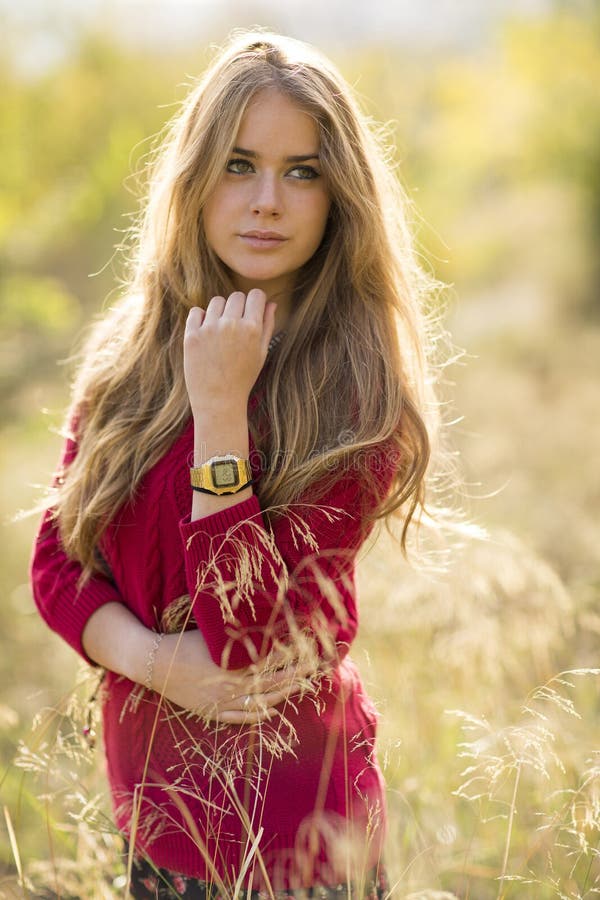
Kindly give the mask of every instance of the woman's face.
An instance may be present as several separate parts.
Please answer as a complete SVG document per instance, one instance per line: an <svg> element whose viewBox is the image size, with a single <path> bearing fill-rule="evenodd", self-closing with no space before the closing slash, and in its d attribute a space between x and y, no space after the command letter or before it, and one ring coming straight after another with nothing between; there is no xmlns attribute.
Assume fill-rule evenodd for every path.
<svg viewBox="0 0 600 900"><path fill-rule="evenodd" d="M297 270L313 256L323 237L331 202L319 158L319 130L314 120L291 99L273 87L258 93L246 109L232 151L220 180L204 207L203 222L207 240L212 249L231 272L236 288L246 293L253 287L263 288L268 297L289 297Z"/></svg>

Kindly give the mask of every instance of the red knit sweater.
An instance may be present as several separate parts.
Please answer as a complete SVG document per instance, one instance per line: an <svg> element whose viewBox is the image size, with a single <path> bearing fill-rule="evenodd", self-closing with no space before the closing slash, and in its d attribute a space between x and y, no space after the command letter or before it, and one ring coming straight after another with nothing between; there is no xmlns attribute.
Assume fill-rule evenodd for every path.
<svg viewBox="0 0 600 900"><path fill-rule="evenodd" d="M351 469L317 506L297 507L314 540L291 514L267 528L256 496L190 523L189 466L193 448L192 420L163 457L145 476L134 499L124 505L105 532L100 546L113 578L95 575L78 592L79 564L65 556L51 513L45 514L34 548L31 571L34 599L45 622L86 659L80 638L89 616L102 605L113 600L125 604L148 627L166 631L165 612L188 594L192 604L191 626L200 628L214 661L231 668L244 666L270 648L272 640L292 638L295 630L313 635L322 648L335 642L339 662L311 696L284 705L281 720L248 727L209 725L130 681L108 671L103 692L103 736L116 823L157 866L207 880L216 874L227 883L234 883L248 857L253 857L243 883L253 874L253 887L264 885L267 877L274 888L298 887L312 883L333 884L346 879L349 860L366 868L378 862L385 829L385 806L382 776L374 755L376 713L347 654L358 625L353 561L365 536L356 517L359 483ZM367 460L379 495L388 491L395 470L382 451ZM62 462L66 466L77 451L73 441L67 441ZM261 472L251 439L252 476L259 480Z"/></svg>

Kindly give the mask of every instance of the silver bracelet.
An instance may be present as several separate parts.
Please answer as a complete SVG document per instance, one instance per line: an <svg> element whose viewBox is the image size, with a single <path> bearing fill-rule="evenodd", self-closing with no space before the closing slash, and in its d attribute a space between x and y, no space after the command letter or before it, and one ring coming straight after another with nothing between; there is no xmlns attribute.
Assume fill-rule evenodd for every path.
<svg viewBox="0 0 600 900"><path fill-rule="evenodd" d="M152 681L155 661L157 652L165 633L156 633L153 644L148 653L146 661L146 676L144 686L148 691L152 691Z"/></svg>

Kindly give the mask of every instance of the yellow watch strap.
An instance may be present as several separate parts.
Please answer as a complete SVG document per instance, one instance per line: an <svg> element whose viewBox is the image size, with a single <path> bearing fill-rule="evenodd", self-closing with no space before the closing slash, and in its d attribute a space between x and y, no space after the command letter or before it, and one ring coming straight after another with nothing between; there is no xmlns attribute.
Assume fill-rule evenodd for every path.
<svg viewBox="0 0 600 900"><path fill-rule="evenodd" d="M252 483L252 473L249 460L240 458L230 455L212 457L200 466L190 468L190 485L196 490L219 495L225 493L236 493ZM219 486L215 484L213 476L213 463L235 463L237 470L237 483L231 487L224 485Z"/></svg>

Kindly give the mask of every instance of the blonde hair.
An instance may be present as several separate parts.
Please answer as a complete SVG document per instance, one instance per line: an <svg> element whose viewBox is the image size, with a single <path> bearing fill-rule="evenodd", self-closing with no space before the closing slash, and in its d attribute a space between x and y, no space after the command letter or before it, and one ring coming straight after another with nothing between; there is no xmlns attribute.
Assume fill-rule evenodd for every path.
<svg viewBox="0 0 600 900"><path fill-rule="evenodd" d="M171 123L151 165L147 203L137 229L135 263L125 297L95 328L76 376L70 416L77 424L78 453L60 480L54 505L66 551L81 562L87 575L96 568L95 549L108 522L178 435L190 414L183 374L182 347L185 320L190 306L206 307L211 297L233 291L228 272L204 239L201 210L222 174L247 105L258 91L275 86L314 118L320 133L320 161L331 193L331 211L322 245L298 274L292 315L286 336L259 377L265 395L248 424L268 466L255 490L269 522L303 494L316 499L352 464L364 482L364 496L373 491L374 471L363 463L374 451L392 453L398 462L391 492L379 498L364 522L394 514L403 518L402 547L414 512L421 508L436 408L429 393L427 349L430 344L421 309L439 285L419 267L407 221L407 202L382 148L341 75L327 59L303 43L266 32L237 34L194 87Z"/></svg>

